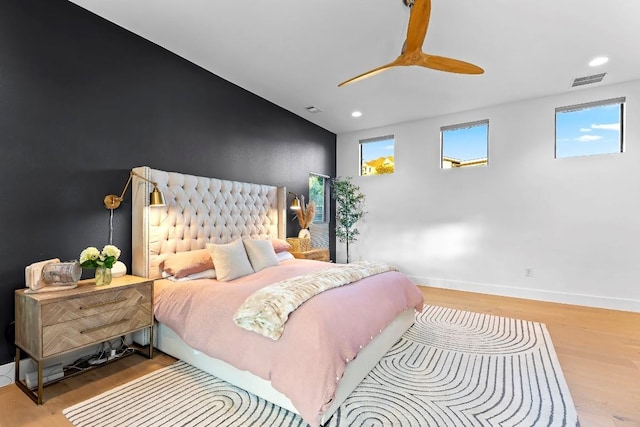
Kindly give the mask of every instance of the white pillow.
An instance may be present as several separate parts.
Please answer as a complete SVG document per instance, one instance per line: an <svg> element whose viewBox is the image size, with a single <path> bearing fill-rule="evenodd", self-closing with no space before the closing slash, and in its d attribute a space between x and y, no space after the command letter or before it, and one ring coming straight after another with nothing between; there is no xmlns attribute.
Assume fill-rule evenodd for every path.
<svg viewBox="0 0 640 427"><path fill-rule="evenodd" d="M217 278L218 281L228 281L253 273L254 271L248 258L242 240L239 239L231 243L225 244L213 244L209 243L205 245L209 251L214 264Z"/></svg>
<svg viewBox="0 0 640 427"><path fill-rule="evenodd" d="M247 255L254 271L257 272L267 267L280 265L271 241L267 240L245 239L243 241Z"/></svg>
<svg viewBox="0 0 640 427"><path fill-rule="evenodd" d="M290 252L287 251L276 253L278 261L281 262L286 260L295 259L295 258Z"/></svg>

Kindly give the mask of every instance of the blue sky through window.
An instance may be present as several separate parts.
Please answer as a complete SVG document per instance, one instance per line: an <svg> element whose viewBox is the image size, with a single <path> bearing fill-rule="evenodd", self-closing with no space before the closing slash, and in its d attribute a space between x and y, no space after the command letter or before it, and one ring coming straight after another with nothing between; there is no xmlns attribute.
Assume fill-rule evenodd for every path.
<svg viewBox="0 0 640 427"><path fill-rule="evenodd" d="M380 158L394 155L394 138L389 138L387 139L368 142L364 141L361 144L362 161L366 162Z"/></svg>
<svg viewBox="0 0 640 427"><path fill-rule="evenodd" d="M488 156L488 145L487 141L488 135L488 123L486 122L477 125L462 127L451 129L446 129L442 131L442 156L462 161L466 161L478 159L486 159Z"/></svg>
<svg viewBox="0 0 640 427"><path fill-rule="evenodd" d="M614 104L600 105L576 110L556 111L556 158L615 153L621 152L621 114L622 110L620 101Z"/></svg>

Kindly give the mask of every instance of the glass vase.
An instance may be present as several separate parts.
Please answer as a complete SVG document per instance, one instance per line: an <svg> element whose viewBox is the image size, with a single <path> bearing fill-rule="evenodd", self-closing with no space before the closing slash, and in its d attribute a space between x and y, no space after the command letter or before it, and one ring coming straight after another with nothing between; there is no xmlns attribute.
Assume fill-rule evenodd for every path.
<svg viewBox="0 0 640 427"><path fill-rule="evenodd" d="M112 273L110 268L102 267L97 267L95 270L95 282L96 286L109 285L112 280Z"/></svg>

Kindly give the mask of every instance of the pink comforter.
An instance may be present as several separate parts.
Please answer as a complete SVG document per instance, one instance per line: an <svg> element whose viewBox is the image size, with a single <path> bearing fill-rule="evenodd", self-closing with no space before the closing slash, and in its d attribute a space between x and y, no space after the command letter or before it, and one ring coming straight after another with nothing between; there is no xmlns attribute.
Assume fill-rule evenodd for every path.
<svg viewBox="0 0 640 427"><path fill-rule="evenodd" d="M304 419L313 426L317 426L323 413L330 405L347 363L355 358L359 351L376 336L399 314L409 308L422 309L423 299L421 292L407 277L398 272L389 272L369 277L352 284L330 290L314 297L291 314L281 337L278 342L238 327L232 322L233 314L250 294L267 285L307 272L335 266L327 263L308 260L291 260L230 282L219 282L215 280L198 280L165 286L155 299L155 315L158 320L173 329L188 345L212 357L220 359L272 382L273 387L288 397Z"/></svg>

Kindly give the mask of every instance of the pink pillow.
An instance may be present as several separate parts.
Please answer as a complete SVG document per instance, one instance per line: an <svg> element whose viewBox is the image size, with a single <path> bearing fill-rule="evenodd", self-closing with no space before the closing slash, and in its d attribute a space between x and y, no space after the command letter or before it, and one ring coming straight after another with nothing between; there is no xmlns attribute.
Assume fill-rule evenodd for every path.
<svg viewBox="0 0 640 427"><path fill-rule="evenodd" d="M272 244L275 252L278 253L288 251L291 247L291 246L287 241L279 239L271 239Z"/></svg>
<svg viewBox="0 0 640 427"><path fill-rule="evenodd" d="M193 274L205 271L214 268L213 262L209 252L207 249L202 249L186 252L180 252L172 255L162 262L161 267L166 273L177 278L181 278Z"/></svg>

